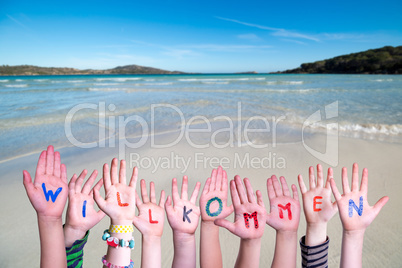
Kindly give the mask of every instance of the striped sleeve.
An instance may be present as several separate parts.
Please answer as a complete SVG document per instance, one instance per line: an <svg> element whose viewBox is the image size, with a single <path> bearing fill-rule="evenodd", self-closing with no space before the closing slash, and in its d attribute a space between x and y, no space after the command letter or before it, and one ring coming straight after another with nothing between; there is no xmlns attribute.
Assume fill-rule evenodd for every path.
<svg viewBox="0 0 402 268"><path fill-rule="evenodd" d="M329 243L329 239L327 236L327 241L322 244L315 246L309 246L305 245L305 236L303 236L300 240L301 253L302 259L302 267L317 268L324 268L328 267L328 255Z"/></svg>
<svg viewBox="0 0 402 268"><path fill-rule="evenodd" d="M66 248L67 262L67 267L70 268L81 268L83 265L83 250L86 243L89 235L89 231L87 231L87 232L83 239L77 240L75 241L71 247Z"/></svg>

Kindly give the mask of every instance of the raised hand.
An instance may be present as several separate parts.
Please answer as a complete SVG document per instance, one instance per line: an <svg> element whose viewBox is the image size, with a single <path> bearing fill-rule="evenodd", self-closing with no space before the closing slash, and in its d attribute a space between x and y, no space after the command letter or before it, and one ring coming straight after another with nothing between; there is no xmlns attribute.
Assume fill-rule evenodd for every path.
<svg viewBox="0 0 402 268"><path fill-rule="evenodd" d="M270 203L270 212L267 216L266 223L278 231L297 231L299 223L300 213L300 207L296 185L292 185L293 197L291 197L286 181L284 177L280 176L281 186L275 174L272 177L267 180L267 187L268 195Z"/></svg>
<svg viewBox="0 0 402 268"><path fill-rule="evenodd" d="M240 176L235 176L235 179L230 182L230 188L232 201L234 208L235 218L233 223L225 219L219 219L215 220L215 224L225 228L242 239L256 239L261 238L264 232L266 217L266 213L262 197L261 192L257 190L255 198L249 179L245 178L244 180L245 190L242 182Z"/></svg>
<svg viewBox="0 0 402 268"><path fill-rule="evenodd" d="M47 151L43 151L40 155L37 166L34 182L32 182L32 179L28 171L24 170L23 173L23 183L29 199L32 205L40 217L46 217L56 219L61 219L62 215L68 195L67 176L66 166L60 162L60 152L54 152L54 148L50 145L47 149Z"/></svg>
<svg viewBox="0 0 402 268"><path fill-rule="evenodd" d="M100 222L105 215L102 210L96 211L94 207L93 189L91 189L98 173L95 169L89 178L82 187L83 182L87 174L87 170L83 170L79 177L75 173L69 182L69 199L66 218L66 222L64 228L66 247L70 247L75 241L84 237L86 232ZM99 188L104 184L102 179L97 184Z"/></svg>
<svg viewBox="0 0 402 268"><path fill-rule="evenodd" d="M204 188L199 201L201 212L202 221L213 221L217 219L225 218L230 215L233 211L233 205L228 206L228 186L227 173L220 166L217 170L213 169L212 173L210 178L208 178L204 186Z"/></svg>
<svg viewBox="0 0 402 268"><path fill-rule="evenodd" d="M359 190L359 181L358 166L356 162L353 166L352 177L352 186L350 189L346 168L342 168L342 179L343 195L340 194L336 186L334 179L330 179L330 184L337 203L340 217L343 226L342 245L340 267L362 267L362 258L364 235L366 229L376 217L389 199L387 196L382 197L372 208L367 202L368 180L368 173L367 169L363 169L361 184Z"/></svg>
<svg viewBox="0 0 402 268"><path fill-rule="evenodd" d="M118 162L115 157L112 161L110 172L107 164L104 165L103 170L103 182L105 190L105 199L101 196L99 192L101 184L97 184L94 188L94 198L100 209L106 213L111 219L112 225L128 225L132 224L135 214L135 189L137 180L138 172L135 166L128 186L126 183L126 164L125 160L121 160L120 165L119 175L117 174Z"/></svg>
<svg viewBox="0 0 402 268"><path fill-rule="evenodd" d="M188 185L188 180L187 176L184 176L182 181L181 196L179 194L177 184L177 180L175 177L172 181L172 187L173 207L172 204L172 200L170 196L168 196L165 205L168 221L170 225L174 232L190 234L194 234L197 228L199 222L200 212L200 208L196 204L196 202L200 188L200 184L201 183L197 182L194 190L191 196L190 200L188 200L188 195L187 191Z"/></svg>
<svg viewBox="0 0 402 268"><path fill-rule="evenodd" d="M315 246L324 243L327 238L327 224L328 222L338 210L336 202L332 202L331 199L332 194L329 181L333 176L333 172L332 168L328 168L327 179L324 187L323 180L323 172L322 167L319 163L317 166L317 180L315 179L314 168L312 167L309 168L309 189L308 191L300 174L298 177L299 187L302 194L303 203L303 207L307 225L305 240L305 244L308 246Z"/></svg>
<svg viewBox="0 0 402 268"><path fill-rule="evenodd" d="M359 189L359 181L358 166L355 162L353 166L352 177L352 188L349 187L348 177L346 168L342 168L342 181L343 195L340 194L335 183L334 179L330 179L330 184L337 203L338 208L344 231L364 231L377 216L382 208L387 202L389 198L386 196L382 197L372 208L368 203L367 199L368 185L368 173L367 168L363 169L361 184Z"/></svg>
<svg viewBox="0 0 402 268"><path fill-rule="evenodd" d="M163 232L163 228L165 215L164 205L165 197L165 193L163 189L161 192L159 204L157 204L155 193L155 186L153 182L150 183L150 196L148 196L145 180L141 180L140 184L141 186L141 191L142 201L136 192L136 204L139 211L139 215L135 217L133 222L136 228L145 236L154 236L161 237Z"/></svg>

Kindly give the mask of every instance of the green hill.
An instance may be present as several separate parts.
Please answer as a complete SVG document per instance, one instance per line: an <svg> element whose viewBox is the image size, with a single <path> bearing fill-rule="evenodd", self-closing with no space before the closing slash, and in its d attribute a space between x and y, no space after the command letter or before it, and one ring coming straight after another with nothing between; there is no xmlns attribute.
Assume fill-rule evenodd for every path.
<svg viewBox="0 0 402 268"><path fill-rule="evenodd" d="M47 67L41 67L29 65L20 65L14 66L2 65L0 68L0 75L72 75L105 74L179 74L183 72L175 71L168 71L160 69L135 65L120 66L112 69L102 70L91 70L93 69L82 70L71 68Z"/></svg>
<svg viewBox="0 0 402 268"><path fill-rule="evenodd" d="M284 71L278 73L304 73L327 74L402 74L402 46L395 47L387 46L382 48L369 50L362 52L345 55L311 63L304 63L298 68Z"/></svg>

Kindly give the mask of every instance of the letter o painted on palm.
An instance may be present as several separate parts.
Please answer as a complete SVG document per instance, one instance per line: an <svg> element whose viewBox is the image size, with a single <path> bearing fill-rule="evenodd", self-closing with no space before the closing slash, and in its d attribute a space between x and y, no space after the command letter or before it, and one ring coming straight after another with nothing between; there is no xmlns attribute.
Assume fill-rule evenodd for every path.
<svg viewBox="0 0 402 268"><path fill-rule="evenodd" d="M217 197L216 197L209 199L206 205L206 211L207 215L211 217L215 217L221 214L223 208L223 204L221 199ZM211 203L215 201L217 201L219 203L219 207L217 211L212 213L211 214L210 207Z"/></svg>

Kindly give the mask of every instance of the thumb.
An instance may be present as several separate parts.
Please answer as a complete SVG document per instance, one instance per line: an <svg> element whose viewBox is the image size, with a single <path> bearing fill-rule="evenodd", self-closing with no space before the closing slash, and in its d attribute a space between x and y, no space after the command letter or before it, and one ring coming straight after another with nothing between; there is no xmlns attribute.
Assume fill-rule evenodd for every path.
<svg viewBox="0 0 402 268"><path fill-rule="evenodd" d="M388 196L385 196L383 197L379 200L377 202L374 206L374 211L376 215L378 215L384 205L388 202L389 198Z"/></svg>
<svg viewBox="0 0 402 268"><path fill-rule="evenodd" d="M214 221L214 224L218 226L222 227L228 230L232 233L235 234L235 227L234 223L231 222L225 219L218 219Z"/></svg>

